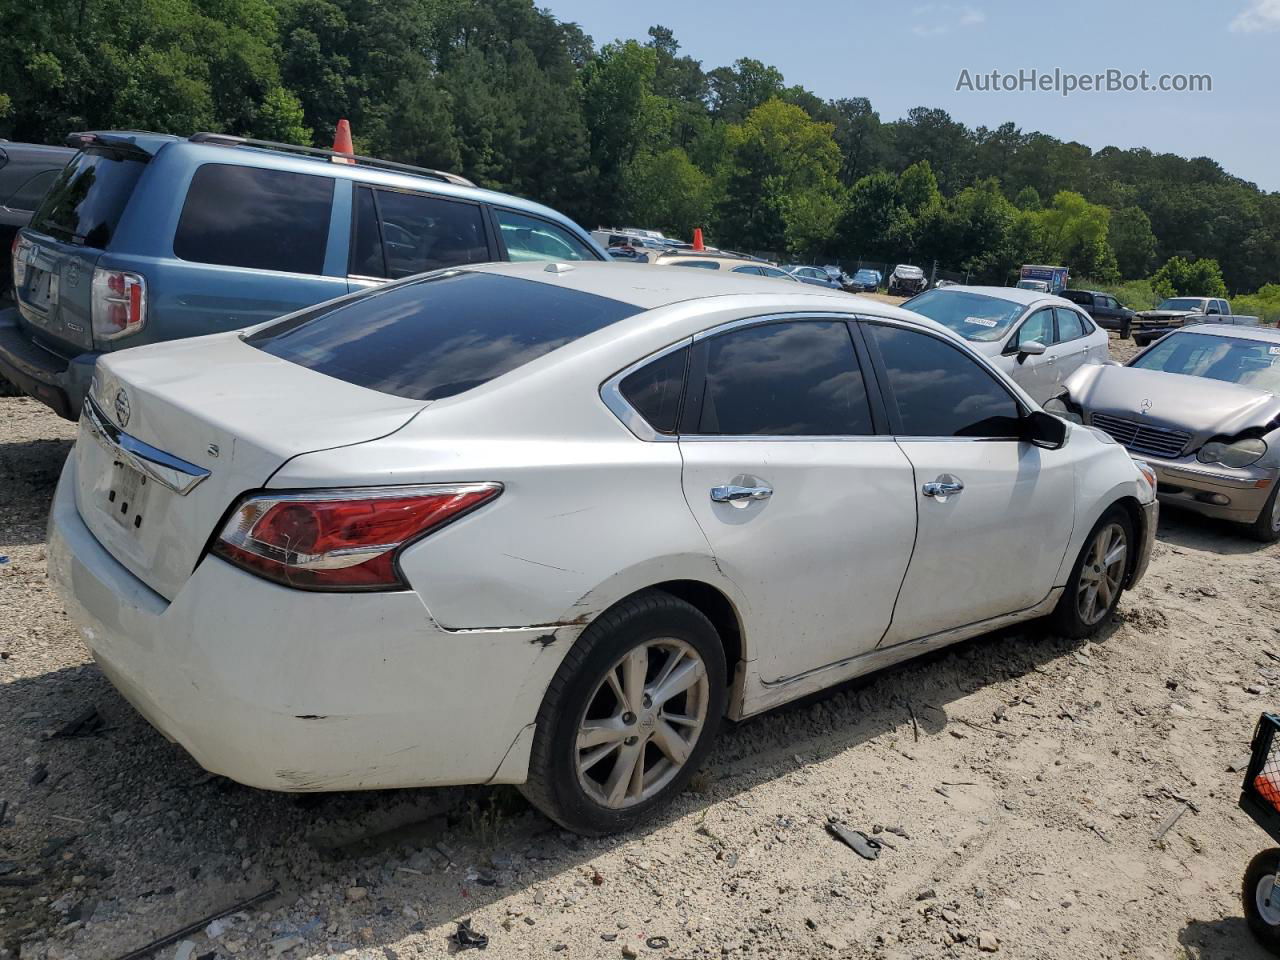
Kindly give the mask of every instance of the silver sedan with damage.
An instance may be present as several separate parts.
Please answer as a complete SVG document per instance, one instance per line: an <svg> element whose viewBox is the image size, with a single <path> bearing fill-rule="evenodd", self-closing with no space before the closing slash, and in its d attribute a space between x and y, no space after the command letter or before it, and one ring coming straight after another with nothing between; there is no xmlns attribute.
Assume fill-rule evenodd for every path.
<svg viewBox="0 0 1280 960"><path fill-rule="evenodd" d="M1252 536L1266 543L1280 538L1280 330L1199 323L1167 335L1124 365L1086 365L1065 381L1065 394L1046 403L1046 410L1100 428L1154 468L1158 478L1158 495L1161 502L1245 525Z"/></svg>

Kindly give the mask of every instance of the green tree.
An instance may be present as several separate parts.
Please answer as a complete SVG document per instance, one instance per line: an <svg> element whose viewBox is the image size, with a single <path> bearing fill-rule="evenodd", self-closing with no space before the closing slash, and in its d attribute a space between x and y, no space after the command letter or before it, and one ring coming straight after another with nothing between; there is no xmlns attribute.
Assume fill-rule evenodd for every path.
<svg viewBox="0 0 1280 960"><path fill-rule="evenodd" d="M664 151L639 155L628 166L624 180L626 185L625 206L628 220L661 230L671 236L691 237L694 228L708 226L713 203L711 178L693 164L681 147L672 147Z"/></svg>
<svg viewBox="0 0 1280 960"><path fill-rule="evenodd" d="M1205 258L1193 262L1181 257L1172 257L1151 278L1152 287L1160 297L1181 296L1225 297L1227 293L1220 266L1216 260Z"/></svg>
<svg viewBox="0 0 1280 960"><path fill-rule="evenodd" d="M1115 257L1107 241L1111 212L1104 206L1090 203L1080 194L1063 190L1054 197L1053 203L1039 214L1046 256L1055 262L1068 266L1073 273L1103 281L1114 280L1117 275Z"/></svg>
<svg viewBox="0 0 1280 960"><path fill-rule="evenodd" d="M1157 243L1149 218L1139 207L1131 206L1116 211L1112 214L1108 234L1108 240L1113 251L1120 276L1127 280L1136 279L1146 276L1155 260Z"/></svg>
<svg viewBox="0 0 1280 960"><path fill-rule="evenodd" d="M670 129L669 103L652 92L658 63L655 50L631 40L607 45L581 71L583 115L590 135L590 157L597 172L595 206L602 220L610 222L621 219L624 170L639 153L660 143L663 132Z"/></svg>
<svg viewBox="0 0 1280 960"><path fill-rule="evenodd" d="M725 165L722 170L723 196L718 211L718 236L747 249L785 251L792 253L819 252L831 241L843 205L838 175L841 154L832 137L833 126L812 121L803 109L774 98L753 109L742 124L731 126L727 132Z"/></svg>

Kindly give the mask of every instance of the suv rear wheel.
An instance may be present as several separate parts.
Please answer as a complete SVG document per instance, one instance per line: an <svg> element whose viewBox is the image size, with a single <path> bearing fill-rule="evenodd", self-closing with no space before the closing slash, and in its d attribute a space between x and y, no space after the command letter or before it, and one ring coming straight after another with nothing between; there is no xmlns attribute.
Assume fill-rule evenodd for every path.
<svg viewBox="0 0 1280 960"><path fill-rule="evenodd" d="M528 778L521 790L533 804L563 827L583 834L600 835L628 830L668 803L685 785L713 746L727 696L725 656L716 630L704 615L689 603L660 591L647 591L620 603L595 620L574 645L552 681L539 712Z"/></svg>

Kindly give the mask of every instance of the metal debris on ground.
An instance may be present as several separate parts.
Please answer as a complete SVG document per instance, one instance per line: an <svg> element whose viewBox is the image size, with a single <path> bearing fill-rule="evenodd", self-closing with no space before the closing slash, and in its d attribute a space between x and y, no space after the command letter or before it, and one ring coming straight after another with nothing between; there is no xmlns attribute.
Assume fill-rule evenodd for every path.
<svg viewBox="0 0 1280 960"><path fill-rule="evenodd" d="M870 860L877 860L883 845L879 842L859 831L848 829L834 820L827 823L827 831L865 859Z"/></svg>
<svg viewBox="0 0 1280 960"><path fill-rule="evenodd" d="M474 930L471 926L471 919L467 918L458 923L455 933L450 936L449 940L459 951L473 948L481 950L486 949L489 943L489 936Z"/></svg>
<svg viewBox="0 0 1280 960"><path fill-rule="evenodd" d="M277 884L273 884L270 888L221 909L207 916L117 958L117 960L142 960L163 947L176 942L191 934L196 933L220 918L242 911L274 896L279 888Z"/></svg>
<svg viewBox="0 0 1280 960"><path fill-rule="evenodd" d="M651 936L646 939L646 946L650 949L657 950L666 949L669 945L669 939L665 936L659 935Z"/></svg>

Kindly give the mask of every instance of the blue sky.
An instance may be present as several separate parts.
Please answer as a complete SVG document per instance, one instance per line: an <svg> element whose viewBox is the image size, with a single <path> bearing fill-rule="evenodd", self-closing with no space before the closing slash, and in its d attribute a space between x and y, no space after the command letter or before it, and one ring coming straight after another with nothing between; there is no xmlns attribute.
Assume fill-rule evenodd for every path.
<svg viewBox="0 0 1280 960"><path fill-rule="evenodd" d="M1146 146L1158 152L1211 156L1230 172L1269 190L1280 190L1280 85L1275 66L1280 49L1280 0L1081 0L1053 5L999 0L866 2L862 0L816 0L790 5L760 0L650 0L640 3L593 0L540 0L558 19L577 22L600 44L616 38L646 38L647 27L657 22L672 28L685 53L700 59L707 70L748 55L780 68L789 84L799 83L825 98L867 95L884 120L897 119L913 106L942 107L968 126L996 126L1005 121L1095 148ZM1212 75L1212 93L1077 92L1066 99L1057 93L956 91L961 71L1014 73L1032 68L1085 74L1115 69L1151 75L1205 73Z"/></svg>

